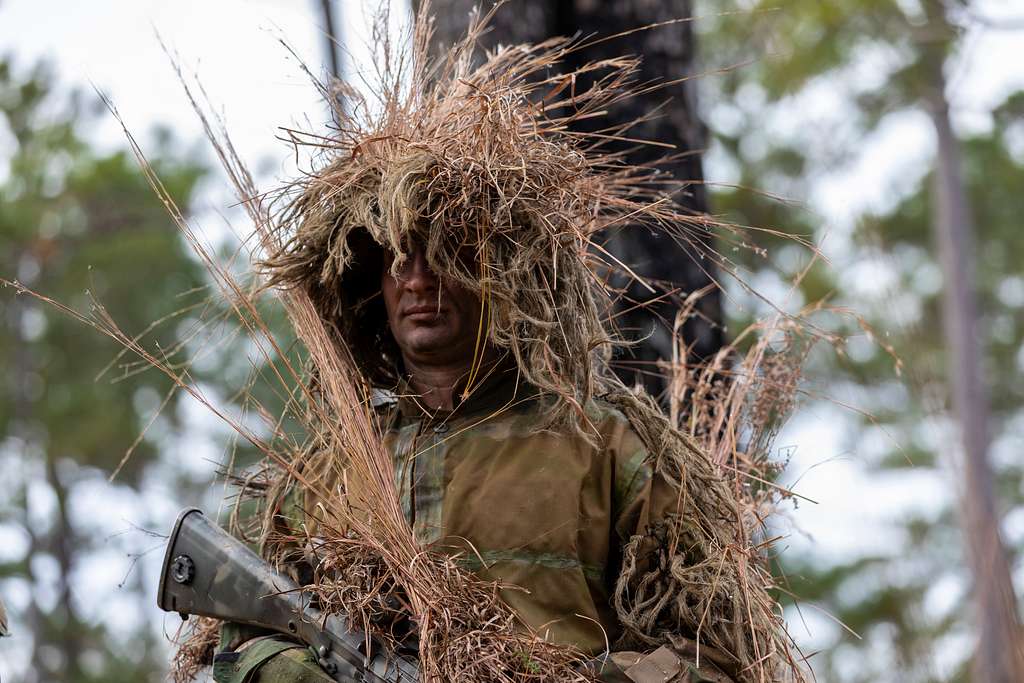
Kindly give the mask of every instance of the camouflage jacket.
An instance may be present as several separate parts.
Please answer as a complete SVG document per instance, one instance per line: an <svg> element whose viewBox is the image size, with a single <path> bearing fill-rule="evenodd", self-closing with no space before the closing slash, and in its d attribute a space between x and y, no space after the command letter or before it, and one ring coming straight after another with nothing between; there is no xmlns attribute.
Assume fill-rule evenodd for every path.
<svg viewBox="0 0 1024 683"><path fill-rule="evenodd" d="M594 655L605 651L608 643L615 643L621 631L610 599L619 571L622 545L634 535L643 533L676 506L676 492L653 474L646 450L622 413L599 399L587 405L588 417L600 436L597 440L536 429L551 405L519 381L514 369L491 377L451 412L429 412L410 396L397 396L379 406L386 446L393 455L395 479L404 511L419 541L452 554L483 579L527 590L504 589L502 597L527 625L551 641L570 644ZM316 667L304 650L289 650L285 640L266 637L239 652L218 653L219 681L330 680L305 677ZM294 679L269 675L283 666L282 658L294 659ZM222 649L231 647L241 636L228 627L222 635ZM306 496L301 509L312 510L316 501ZM718 680L711 671L696 680Z"/></svg>

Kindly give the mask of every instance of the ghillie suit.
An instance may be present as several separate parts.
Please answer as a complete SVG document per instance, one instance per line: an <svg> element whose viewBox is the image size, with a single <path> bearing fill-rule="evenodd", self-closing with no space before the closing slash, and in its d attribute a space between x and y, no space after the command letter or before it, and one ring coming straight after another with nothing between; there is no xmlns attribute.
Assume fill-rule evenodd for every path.
<svg viewBox="0 0 1024 683"><path fill-rule="evenodd" d="M580 680L581 652L547 643L516 620L493 586L475 579L449 558L418 546L403 518L389 455L380 445L380 426L369 405L404 379L399 352L388 330L379 288L383 250L394 253L393 274L417 244L434 272L478 295L484 304L477 346L480 357L485 342L509 355L523 383L548 401L547 421L534 429L600 442L590 406L598 399L622 412L646 447L649 468L676 494L676 511L627 544L612 601L622 631L614 648L652 649L682 633L727 654L739 679L764 681L800 677L771 589L772 581L737 498L708 454L674 426L652 401L621 386L607 366L617 337L608 319L614 293L606 285L613 270L632 271L603 248L601 239L611 231L653 229L671 239L702 244L714 223L676 209L669 184L656 167L633 167L601 149L607 139L628 139L628 129L577 135L571 123L593 117L644 86L633 81L636 58L612 59L586 65L574 73L557 73L562 58L580 43L561 38L480 55L475 44L487 18L473 24L466 39L438 61L428 60L429 20L419 16L408 62L386 49L374 102L343 86L352 114L337 112L337 128L324 137L293 133L295 144L320 148L317 168L263 203L227 145L219 148L251 211L264 252L260 265L270 287L276 287L310 356L295 411L311 434L301 447L267 443L268 467L244 491L261 509L254 535L267 557L285 567L315 555L310 580L327 609L342 611L370 631L398 599L417 623L421 664L427 680ZM316 494L295 504L309 519L282 523L284 504L298 490ZM474 371L464 390L469 397L485 378Z"/></svg>

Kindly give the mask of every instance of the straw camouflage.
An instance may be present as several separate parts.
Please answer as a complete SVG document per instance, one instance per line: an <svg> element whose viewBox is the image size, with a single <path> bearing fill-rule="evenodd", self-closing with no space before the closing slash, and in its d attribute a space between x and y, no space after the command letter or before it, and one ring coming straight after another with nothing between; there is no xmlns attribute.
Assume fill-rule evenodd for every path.
<svg viewBox="0 0 1024 683"><path fill-rule="evenodd" d="M574 121L595 117L631 92L637 59L610 59L557 75L561 60L579 44L564 38L480 55L474 49L487 18L473 24L465 41L437 62L428 59L430 19L424 2L406 70L384 59L375 107L346 89L353 116L341 111L330 137L295 134L295 143L317 146L320 166L280 191L268 208L253 213L265 254L260 266L269 286L276 287L311 358L304 401L309 439L301 449L271 455L263 484L245 491L259 501L255 532L265 557L295 572L310 542L322 549L309 576L327 611L345 611L355 624L372 630L391 597L403 597L419 628L421 664L431 677L470 680L584 680L576 665L609 645L621 650L680 651L692 637L745 681L800 677L771 589L771 577L749 537L738 501L707 454L674 427L651 399L622 387L607 366L617 336L607 317L615 292L606 288L611 269L630 270L602 247L607 229L656 229L684 243L695 230L705 238L710 221L678 210L656 167L634 167L601 150L601 136L571 133ZM379 291L383 254L393 254L392 276L418 244L435 275L476 294L483 304L478 345L488 344L505 355L513 393L486 380L465 387L464 403L443 419L404 406L402 360L387 326ZM372 399L390 394L400 400L370 419L360 412ZM243 174L234 174L244 197L260 197Z"/></svg>

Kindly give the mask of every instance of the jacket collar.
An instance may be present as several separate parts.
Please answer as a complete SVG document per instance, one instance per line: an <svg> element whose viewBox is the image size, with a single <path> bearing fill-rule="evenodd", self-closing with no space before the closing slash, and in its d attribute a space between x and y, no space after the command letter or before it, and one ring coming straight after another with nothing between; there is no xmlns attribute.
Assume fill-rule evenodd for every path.
<svg viewBox="0 0 1024 683"><path fill-rule="evenodd" d="M532 398L538 394L536 388L526 382L516 364L511 360L498 362L482 379L478 379L475 385L464 399L460 400L451 411L439 410L431 410L421 402L405 377L393 391L397 401L397 407L403 418L424 418L432 422L446 422L450 420L495 413L509 406ZM465 391L465 385L457 385L454 391L458 400Z"/></svg>

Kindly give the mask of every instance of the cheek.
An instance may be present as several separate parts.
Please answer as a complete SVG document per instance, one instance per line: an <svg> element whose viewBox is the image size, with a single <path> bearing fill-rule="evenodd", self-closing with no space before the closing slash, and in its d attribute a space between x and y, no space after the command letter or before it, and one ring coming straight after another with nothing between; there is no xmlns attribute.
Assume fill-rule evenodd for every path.
<svg viewBox="0 0 1024 683"><path fill-rule="evenodd" d="M476 294L453 282L448 282L444 288L444 293L459 311L466 314L479 312L480 307L480 299Z"/></svg>
<svg viewBox="0 0 1024 683"><path fill-rule="evenodd" d="M394 278L385 273L381 280L381 294L385 307L389 321L393 319L397 306L400 293Z"/></svg>

